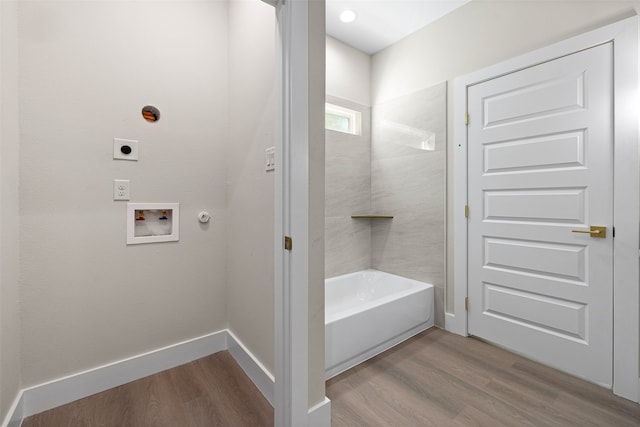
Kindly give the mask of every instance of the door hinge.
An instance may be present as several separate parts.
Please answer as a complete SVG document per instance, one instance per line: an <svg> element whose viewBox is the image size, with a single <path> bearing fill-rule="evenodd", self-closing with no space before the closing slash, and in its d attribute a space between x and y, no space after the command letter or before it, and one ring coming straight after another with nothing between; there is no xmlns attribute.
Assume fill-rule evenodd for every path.
<svg viewBox="0 0 640 427"><path fill-rule="evenodd" d="M465 214L465 218L468 218L469 216L469 206L467 205L465 205L465 209L464 214Z"/></svg>
<svg viewBox="0 0 640 427"><path fill-rule="evenodd" d="M469 123L469 116L468 112L466 113L465 114L465 125L467 125L468 127Z"/></svg>
<svg viewBox="0 0 640 427"><path fill-rule="evenodd" d="M292 238L289 236L284 236L284 249L290 251L292 250Z"/></svg>
<svg viewBox="0 0 640 427"><path fill-rule="evenodd" d="M465 297L465 310L468 311L469 305L469 298L467 297Z"/></svg>
<svg viewBox="0 0 640 427"><path fill-rule="evenodd" d="M615 238L615 227L612 227L612 237Z"/></svg>

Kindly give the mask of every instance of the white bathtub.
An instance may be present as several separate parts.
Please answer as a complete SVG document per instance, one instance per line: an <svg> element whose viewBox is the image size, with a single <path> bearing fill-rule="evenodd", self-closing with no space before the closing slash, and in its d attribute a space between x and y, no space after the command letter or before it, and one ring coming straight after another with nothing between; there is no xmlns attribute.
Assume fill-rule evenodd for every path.
<svg viewBox="0 0 640 427"><path fill-rule="evenodd" d="M388 349L414 335L434 325L433 313L433 285L374 270L366 270L336 277L325 280L325 378L330 378Z"/></svg>

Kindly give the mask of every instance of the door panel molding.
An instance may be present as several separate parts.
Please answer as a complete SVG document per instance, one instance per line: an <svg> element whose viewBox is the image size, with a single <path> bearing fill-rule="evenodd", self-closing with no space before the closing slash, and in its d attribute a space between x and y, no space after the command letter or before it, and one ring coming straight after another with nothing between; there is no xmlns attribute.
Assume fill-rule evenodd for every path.
<svg viewBox="0 0 640 427"><path fill-rule="evenodd" d="M582 303L548 296L487 283L483 283L484 293L483 310L488 314L518 323L525 326L557 335L561 335L572 338L584 343L586 338L586 326L587 320L586 316L587 306ZM527 301L526 308L521 303L522 299Z"/></svg>
<svg viewBox="0 0 640 427"><path fill-rule="evenodd" d="M558 115L584 109L585 105L585 72L575 76L570 76L549 80L514 91L484 98L484 128L507 125L531 119ZM513 101L521 104L521 108L513 108Z"/></svg>
<svg viewBox="0 0 640 427"><path fill-rule="evenodd" d="M634 16L590 32L458 78L454 81L454 115L453 119L454 135L450 149L453 156L454 172L453 202L454 256L454 313L446 313L446 330L467 336L467 313L464 308L467 295L467 220L464 207L468 205L467 180L467 129L466 124L468 87L508 73L521 70L592 47L613 41L614 81L614 110L616 114L614 124L614 222L616 230L614 245L614 286L613 389L614 393L636 402L640 399L640 297L639 226L640 212L638 144L638 17ZM573 108L569 102L564 110L574 108L580 101L576 90ZM519 181L516 169L508 173L513 173L515 187ZM470 206L470 215L484 215ZM488 123L486 118L470 116L469 120L483 120ZM493 129L501 116L497 115L492 123ZM501 120L506 124L510 119L506 115ZM578 132L582 126L577 122L574 127ZM561 114L567 113L561 108L554 113ZM523 235L523 239L535 237Z"/></svg>
<svg viewBox="0 0 640 427"><path fill-rule="evenodd" d="M484 173L517 173L546 170L554 168L580 168L585 166L584 152L585 130L581 129L567 132L562 132L529 138L524 138L499 142L491 144L486 144L484 153L485 159Z"/></svg>

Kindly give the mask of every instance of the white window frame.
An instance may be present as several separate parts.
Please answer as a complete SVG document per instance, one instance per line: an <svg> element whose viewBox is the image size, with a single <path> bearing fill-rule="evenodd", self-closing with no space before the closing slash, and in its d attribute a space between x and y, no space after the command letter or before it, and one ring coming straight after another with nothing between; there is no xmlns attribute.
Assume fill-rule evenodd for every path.
<svg viewBox="0 0 640 427"><path fill-rule="evenodd" d="M329 103L325 103L325 114L331 114L342 117L346 118L349 122L349 127L347 132L335 129L330 128L326 128L326 129L338 132L350 134L355 135L361 135L361 113L355 110Z"/></svg>

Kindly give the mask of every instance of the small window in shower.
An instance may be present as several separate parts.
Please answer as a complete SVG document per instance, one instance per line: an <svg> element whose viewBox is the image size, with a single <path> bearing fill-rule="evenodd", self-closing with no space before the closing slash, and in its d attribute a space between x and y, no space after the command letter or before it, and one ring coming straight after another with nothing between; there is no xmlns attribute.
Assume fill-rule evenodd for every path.
<svg viewBox="0 0 640 427"><path fill-rule="evenodd" d="M325 105L325 128L331 130L356 135L361 135L361 114L360 112L343 107L327 103Z"/></svg>

